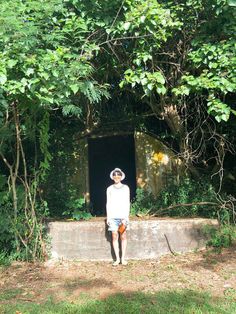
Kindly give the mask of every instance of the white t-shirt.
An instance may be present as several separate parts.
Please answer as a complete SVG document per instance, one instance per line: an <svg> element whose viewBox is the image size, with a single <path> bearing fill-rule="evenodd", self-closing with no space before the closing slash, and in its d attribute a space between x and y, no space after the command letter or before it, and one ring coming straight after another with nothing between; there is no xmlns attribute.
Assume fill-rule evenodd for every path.
<svg viewBox="0 0 236 314"><path fill-rule="evenodd" d="M107 201L106 205L107 215L107 220L111 219L112 218L116 218L128 220L130 209L130 191L128 186L123 184L119 184L117 187L115 184L113 184L107 188Z"/></svg>

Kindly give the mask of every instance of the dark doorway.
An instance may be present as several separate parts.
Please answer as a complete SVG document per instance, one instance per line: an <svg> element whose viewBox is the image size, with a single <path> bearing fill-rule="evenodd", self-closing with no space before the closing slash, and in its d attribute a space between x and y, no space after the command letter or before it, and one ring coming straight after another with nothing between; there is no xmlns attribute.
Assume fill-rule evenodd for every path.
<svg viewBox="0 0 236 314"><path fill-rule="evenodd" d="M116 167L121 168L125 172L126 176L123 183L128 185L130 187L131 199L135 196L136 184L135 155L134 135L121 135L117 136L111 136L99 138L90 138L88 142L89 158L89 176L90 194L90 198L92 205L92 211L95 216L106 216L106 188L113 183L109 176L110 172Z"/></svg>

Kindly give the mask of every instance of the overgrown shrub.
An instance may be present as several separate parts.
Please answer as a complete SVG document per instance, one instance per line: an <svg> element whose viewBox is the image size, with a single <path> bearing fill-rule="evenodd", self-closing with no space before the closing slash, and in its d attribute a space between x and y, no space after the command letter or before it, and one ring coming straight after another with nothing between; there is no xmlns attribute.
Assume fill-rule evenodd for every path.
<svg viewBox="0 0 236 314"><path fill-rule="evenodd" d="M218 249L225 248L232 246L236 241L236 226L234 225L226 224L222 224L217 228L212 226L206 225L203 230L204 232L209 238L207 245Z"/></svg>
<svg viewBox="0 0 236 314"><path fill-rule="evenodd" d="M89 211L89 207L84 197L80 198L77 198L76 195L76 191L74 190L70 190L70 197L68 201L67 201L65 205L67 210L63 212L63 215L70 219L77 220L88 220L93 217Z"/></svg>
<svg viewBox="0 0 236 314"><path fill-rule="evenodd" d="M44 223L44 218L47 217L48 213L47 203L39 199L36 200L34 208L35 212L35 221L31 220L26 211L23 200L24 200L24 191L19 185L17 189L18 203L17 216L14 215L12 197L10 192L8 191L5 177L1 175L0 178L0 251L0 264L5 264L9 263L13 260L20 260L43 259L46 252L46 227Z"/></svg>
<svg viewBox="0 0 236 314"><path fill-rule="evenodd" d="M7 188L7 180L5 176L1 175L0 176L0 218L1 216L0 223L0 242L1 260L5 259L5 256L10 254L12 252L14 245L14 232L12 222L12 204Z"/></svg>
<svg viewBox="0 0 236 314"><path fill-rule="evenodd" d="M143 216L148 215L155 212L156 208L156 205L157 201L153 195L150 191L144 189L138 188L136 191L136 195L135 199L131 202L131 208L130 212L132 216L137 215Z"/></svg>
<svg viewBox="0 0 236 314"><path fill-rule="evenodd" d="M214 208L211 204L204 204L202 205L198 203L216 203L216 195L214 187L207 180L203 178L199 181L194 180L189 178L183 178L179 185L173 185L169 186L161 192L158 198L158 209L162 209L167 208L171 206L183 204L188 204L188 206L182 205L184 206L174 207L164 212L170 216L189 217L201 216L204 217L211 217L215 215Z"/></svg>
<svg viewBox="0 0 236 314"><path fill-rule="evenodd" d="M4 251L3 251L1 252L0 253L0 266L9 266L11 264L12 260L12 255L10 255Z"/></svg>
<svg viewBox="0 0 236 314"><path fill-rule="evenodd" d="M63 217L65 212L69 210L71 200L81 197L80 187L78 183L72 180L76 171L76 167L78 167L79 160L74 157L76 152L78 155L79 148L78 141L76 136L79 131L79 127L77 123L63 121L63 118L59 120L51 118L51 144L50 151L52 155L52 160L50 164L50 167L46 181L43 184L43 198L47 201L50 212L50 216L59 219ZM61 120L64 122L63 127L60 125Z"/></svg>
<svg viewBox="0 0 236 314"><path fill-rule="evenodd" d="M187 217L195 217L199 216L206 217L216 217L216 210L213 204L217 204L216 199L216 194L213 186L205 180L198 181L188 178L183 178L179 185L175 185L173 184L169 185L156 197L149 191L142 189L137 189L136 197L132 203L131 208L131 214L136 215L143 215L152 214L160 216L166 215L170 216ZM204 203L202 205L198 203Z"/></svg>

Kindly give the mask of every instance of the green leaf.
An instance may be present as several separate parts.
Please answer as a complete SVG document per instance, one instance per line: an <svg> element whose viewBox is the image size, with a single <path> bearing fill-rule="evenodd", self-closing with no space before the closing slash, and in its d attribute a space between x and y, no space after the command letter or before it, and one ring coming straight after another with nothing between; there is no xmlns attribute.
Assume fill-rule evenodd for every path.
<svg viewBox="0 0 236 314"><path fill-rule="evenodd" d="M151 83L150 82L147 86L148 89L151 90L152 90L154 85Z"/></svg>
<svg viewBox="0 0 236 314"><path fill-rule="evenodd" d="M34 69L32 68L28 68L26 72L26 75L29 76L34 73Z"/></svg>
<svg viewBox="0 0 236 314"><path fill-rule="evenodd" d="M59 75L58 71L54 70L53 69L52 73L54 77L58 78L59 76Z"/></svg>
<svg viewBox="0 0 236 314"><path fill-rule="evenodd" d="M74 94L76 94L77 93L79 89L79 85L77 84L73 84L71 85L70 86L70 87Z"/></svg>
<svg viewBox="0 0 236 314"><path fill-rule="evenodd" d="M146 16L142 15L140 18L141 23L145 23L144 22L146 18Z"/></svg>
<svg viewBox="0 0 236 314"><path fill-rule="evenodd" d="M228 4L229 6L233 6L236 7L236 0L228 0Z"/></svg>
<svg viewBox="0 0 236 314"><path fill-rule="evenodd" d="M164 84L165 83L165 79L161 73L159 72L157 72L153 74L154 77L158 83Z"/></svg>
<svg viewBox="0 0 236 314"><path fill-rule="evenodd" d="M221 120L226 121L228 121L229 117L230 116L226 114L222 114L224 115L221 115Z"/></svg>
<svg viewBox="0 0 236 314"><path fill-rule="evenodd" d="M10 69L14 67L18 62L17 60L11 59L9 60L8 60L7 64Z"/></svg>
<svg viewBox="0 0 236 314"><path fill-rule="evenodd" d="M7 76L4 74L0 74L0 84L3 85L4 85L7 80Z"/></svg>
<svg viewBox="0 0 236 314"><path fill-rule="evenodd" d="M119 84L119 87L122 88L124 87L124 83L125 83L123 79Z"/></svg>
<svg viewBox="0 0 236 314"><path fill-rule="evenodd" d="M46 102L52 104L54 103L54 99L51 97L43 97L42 99Z"/></svg>
<svg viewBox="0 0 236 314"><path fill-rule="evenodd" d="M44 94L48 94L48 89L46 87L42 86L42 88L41 86L39 90L40 92L40 93Z"/></svg>
<svg viewBox="0 0 236 314"><path fill-rule="evenodd" d="M127 22L123 24L123 28L127 31L130 27L131 23L129 22Z"/></svg>
<svg viewBox="0 0 236 314"><path fill-rule="evenodd" d="M231 111L235 116L236 114L236 110L231 109Z"/></svg>
<svg viewBox="0 0 236 314"><path fill-rule="evenodd" d="M163 95L166 93L166 88L162 85L158 86L156 88L157 93Z"/></svg>
<svg viewBox="0 0 236 314"><path fill-rule="evenodd" d="M49 74L46 72L41 72L41 77L42 77L46 80L50 79L49 78Z"/></svg>
<svg viewBox="0 0 236 314"><path fill-rule="evenodd" d="M142 86L143 85L146 85L148 81L147 78L143 78L141 81Z"/></svg>

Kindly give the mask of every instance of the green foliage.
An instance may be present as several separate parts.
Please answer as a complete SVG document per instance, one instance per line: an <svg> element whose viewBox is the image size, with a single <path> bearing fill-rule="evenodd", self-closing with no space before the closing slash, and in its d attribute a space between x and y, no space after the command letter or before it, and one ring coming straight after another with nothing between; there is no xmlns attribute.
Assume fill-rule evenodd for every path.
<svg viewBox="0 0 236 314"><path fill-rule="evenodd" d="M227 100L226 95L235 94L236 87L235 40L235 23L236 13L233 2L224 0L207 2L199 0L195 1L179 2L169 0L160 2L152 1L126 1L124 5L124 12L123 21L118 23L115 29L110 30L114 37L121 28L128 37L126 53L127 57L124 61L125 70L119 87L123 88L130 85L134 93L139 93L142 98L148 95L151 109L160 116L170 103L178 103L181 108L186 98L188 104L197 95L202 97L210 115L214 116L217 122L228 121L231 114L235 114L235 106ZM158 81L154 78L155 74L162 78Z"/></svg>
<svg viewBox="0 0 236 314"><path fill-rule="evenodd" d="M185 178L180 181L179 185L171 185L161 192L158 198L159 208L165 208L177 204L193 204L192 206L182 206L168 210L168 215L173 216L178 216L183 217L190 216L195 217L193 216L213 217L215 214L212 206L202 205L195 205L193 203L204 202L216 202L216 197L215 190L211 183L202 177L201 181L197 181L189 178Z"/></svg>
<svg viewBox="0 0 236 314"><path fill-rule="evenodd" d="M135 71L129 69L125 71L124 76L124 80L120 83L120 87L122 87L126 84L131 84L132 88L136 86L136 84L140 84L142 87L145 94L145 95L150 96L152 91L154 90L159 94L163 94L163 96L166 92L166 89L164 85L165 83L165 79L161 73L162 72L154 72L152 73L143 71L142 69L138 69Z"/></svg>
<svg viewBox="0 0 236 314"><path fill-rule="evenodd" d="M62 214L70 218L70 217L74 220L88 220L93 217L92 216L91 213L88 212L88 207L84 198L76 198L72 196L66 204L66 206L67 210Z"/></svg>
<svg viewBox="0 0 236 314"><path fill-rule="evenodd" d="M207 92L208 96L207 100L208 112L214 116L218 122L223 121L228 121L231 112L235 114L235 111L228 105L224 102L225 94L235 92L236 88L236 74L235 70L236 64L236 56L235 40L230 40L226 41L224 40L218 44L212 43L205 44L200 41L193 46L193 51L189 54L189 58L197 70L200 74L198 76L188 75L183 76L182 80L187 83L174 90L176 94L188 95L192 92L197 93L202 93Z"/></svg>
<svg viewBox="0 0 236 314"><path fill-rule="evenodd" d="M48 252L47 251L48 238L47 229L45 221L49 214L48 206L46 201L38 201L35 207L35 211L37 214L37 222L31 220L26 217L24 212L21 210L17 218L17 222L13 221L13 229L16 235L20 235L24 242L16 243L14 241L13 254L13 258L17 260L35 261L36 260L43 261ZM20 247L18 250L17 247L20 243Z"/></svg>
<svg viewBox="0 0 236 314"><path fill-rule="evenodd" d="M132 200L131 205L130 214L134 216L134 215L141 216L145 216L155 212L156 210L156 200L151 192L144 189L138 188L136 191L136 195L134 200Z"/></svg>
<svg viewBox="0 0 236 314"><path fill-rule="evenodd" d="M52 157L50 164L50 168L46 179L42 186L42 196L48 203L50 211L50 216L59 218L63 217L62 213L68 210L68 202L72 199L74 200L82 197L80 189L81 189L80 185L72 179L78 166L79 161L76 157L80 148L78 144L77 137L81 128L77 122L72 122L68 123L62 118L60 119L51 119L50 150Z"/></svg>
<svg viewBox="0 0 236 314"><path fill-rule="evenodd" d="M224 121L228 121L231 113L235 114L234 103L231 107L224 97L228 94L235 93L236 87L236 66L235 25L234 21L236 16L235 10L231 8L232 3L225 1L216 1L208 7L208 15L211 11L211 17L199 28L199 32L192 42L192 46L188 55L188 59L190 63L188 71L181 77L182 84L172 90L176 95L200 94L205 96L209 114L213 115L218 122Z"/></svg>
<svg viewBox="0 0 236 314"><path fill-rule="evenodd" d="M80 116L81 112L80 104L67 100L76 96L81 99L88 99L89 102L99 102L103 96L108 97L107 84L103 85L94 80L91 75L93 71L90 61L92 54L98 50L98 46L86 40L88 23L84 18L76 16L74 12L66 11L66 4L62 1L49 0L46 5L38 6L38 1L34 1L23 3L20 1L10 1L7 6L3 3L0 4L0 18L5 23L1 30L0 51L1 59L0 76L1 88L0 92L8 104L14 101L24 100L26 104L36 104L45 108L61 107L64 114ZM71 45L71 36L76 39L76 44Z"/></svg>
<svg viewBox="0 0 236 314"><path fill-rule="evenodd" d="M44 160L41 161L39 166L39 170L40 176L41 181L45 180L45 178L47 174L50 167L50 162L52 158L51 154L49 151L49 142L50 138L49 131L49 113L45 112L43 116L41 121L38 124L39 138L39 142L40 150L43 156Z"/></svg>
<svg viewBox="0 0 236 314"><path fill-rule="evenodd" d="M77 210L79 209L75 210L74 209L72 216L73 219L78 221L79 220L88 220L92 218L94 216L90 215L92 214L83 210Z"/></svg>
<svg viewBox="0 0 236 314"><path fill-rule="evenodd" d="M165 95L167 90L165 86L166 81L163 70L154 66L155 62L155 55L158 50L167 40L171 36L173 31L181 27L182 24L177 17L174 12L165 7L164 5L155 1L127 1L125 8L126 11L124 16L125 20L122 25L123 31L135 39L137 37L135 47L129 57L131 60L130 67L124 73L124 77L119 86L122 87L130 83L133 89L136 86L140 85L145 95L149 96L156 93L160 95Z"/></svg>
<svg viewBox="0 0 236 314"><path fill-rule="evenodd" d="M5 254L9 254L12 252L14 244L14 237L13 222L12 224L13 219L12 210L11 212L12 205L12 201L10 197L9 193L7 189L7 181L6 177L0 174L0 218L1 216L0 223L0 251L3 252L2 255L1 259L5 260L4 259Z"/></svg>
<svg viewBox="0 0 236 314"><path fill-rule="evenodd" d="M216 248L216 249L227 248L231 246L236 243L236 229L235 225L226 224L222 224L218 227L219 228L208 225L203 228L204 232L209 238L208 242L207 240L207 245Z"/></svg>
<svg viewBox="0 0 236 314"><path fill-rule="evenodd" d="M1 202L0 211L1 220L0 221L0 250L2 253L1 257L2 263L9 263L13 260L28 260L37 259L42 260L46 253L44 245L47 237L46 228L44 224L44 220L48 215L48 210L46 202L42 202L38 201L35 208L37 215L38 222L35 226L35 221L29 219L24 211L23 204L19 202L18 213L17 218L14 217L12 210L12 199L10 194ZM18 190L19 199L25 197L24 190Z"/></svg>
<svg viewBox="0 0 236 314"><path fill-rule="evenodd" d="M193 180L189 178L185 178L177 185L171 184L161 191L159 195L155 198L152 193L143 189L137 189L137 195L131 207L131 213L137 215L145 215L150 214L161 215L159 216L165 215L179 217L216 217L216 211L214 206L212 210L212 206L206 205L198 205L193 203L206 202L216 202L216 196L215 191L212 185L205 180L202 180L201 182ZM190 206L183 206L185 205L174 207L174 206L181 204L193 204ZM173 208L167 209L172 206Z"/></svg>
<svg viewBox="0 0 236 314"><path fill-rule="evenodd" d="M3 266L10 266L11 264L11 256L9 256L9 253L7 253L3 251L4 252L0 252L0 267Z"/></svg>

